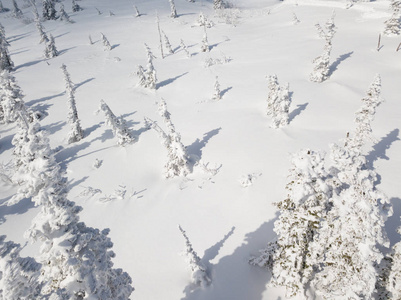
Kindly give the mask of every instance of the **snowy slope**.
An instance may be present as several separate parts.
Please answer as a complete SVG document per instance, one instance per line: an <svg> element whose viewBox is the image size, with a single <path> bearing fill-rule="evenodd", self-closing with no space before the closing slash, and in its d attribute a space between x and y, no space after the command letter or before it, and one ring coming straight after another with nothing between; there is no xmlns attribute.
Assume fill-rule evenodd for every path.
<svg viewBox="0 0 401 300"><path fill-rule="evenodd" d="M34 24L13 18L10 13L1 13L0 18L10 43L11 57L15 64L15 75L25 95L26 105L49 114L41 123L49 132L52 147L60 147L56 157L68 176L70 190L69 198L84 208L80 218L92 227L110 228L116 254L115 265L127 271L133 279L135 290L131 299L241 300L283 299L286 291L268 286L270 273L247 264L248 259L274 237L273 224L278 214L272 203L284 198L290 154L304 148L329 152L329 146L354 128L354 114L375 74L382 76L382 95L386 101L379 108L372 128L376 139L366 150L369 162L380 175L380 187L394 204L394 213L387 225L392 245L401 239L394 229L400 225L401 205L401 145L399 136L400 118L400 52L395 52L401 37L382 37L382 49L376 51L378 36L390 14L386 0L357 4L346 10L346 1L304 0L236 0L234 9L225 11L225 17L214 13L211 1L175 0L179 17L171 20L168 0L81 0L83 11L72 14L70 0L64 0L64 5L74 22L46 21L42 25L55 37L60 56L46 61L43 55L44 45L39 43L39 36ZM148 117L164 125L156 109L160 97L166 100L174 124L190 154L212 168L219 168L216 175L206 172L198 165L187 178L164 179L162 171L168 155L155 131L146 129L143 119ZM0 232L13 241L26 244L23 234L37 210L27 199L9 208L5 203L15 191L15 187L1 183L0 196ZM267 83L265 77L277 73L280 84L289 83L292 94L290 125L281 129L269 128L270 119L266 114ZM307 80L313 67L311 61L322 52L324 44L314 26L318 22L323 24L335 10L337 31L333 40L332 73L328 81L318 84ZM185 242L178 229L178 223L185 229L196 251L210 271L212 285L204 289L192 289L187 263L181 254ZM64 63L77 87L76 98L79 116L86 135L82 141L68 145L67 102L61 68ZM95 115L101 99L105 100L116 115L122 115L138 137L138 143L120 148L109 127L105 127L102 113ZM145 42L157 57L154 63L159 83L155 92L137 86L136 65L146 65ZM7 164L12 158L11 140L15 130L15 124L0 126L0 163ZM203 29L196 24L201 11L216 24L207 31L211 53L200 52ZM156 13L160 19L160 24L176 52L161 59L156 21ZM216 75L224 92L222 101L211 101ZM205 59L231 58L230 62L205 67ZM100 32L106 35L113 47L112 51L104 51L100 38ZM255 175L255 183L245 188L240 183L241 176ZM36 255L37 245L27 245L23 255ZM182 38L192 55L189 59L179 45ZM102 191L94 195L82 195L89 187ZM127 190L123 199L116 197L117 189ZM32 18L30 6L22 9L27 18ZM134 3L143 15L135 19ZM103 161L99 169L93 166L96 159ZM11 7L11 0L3 0L4 7ZM293 25L293 12L301 22ZM89 44L89 34L95 43Z"/></svg>

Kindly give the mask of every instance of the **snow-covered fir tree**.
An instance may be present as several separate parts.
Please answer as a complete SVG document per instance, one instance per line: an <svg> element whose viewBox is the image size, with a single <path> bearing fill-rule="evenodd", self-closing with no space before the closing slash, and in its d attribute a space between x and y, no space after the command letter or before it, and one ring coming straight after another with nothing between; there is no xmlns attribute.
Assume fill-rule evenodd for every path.
<svg viewBox="0 0 401 300"><path fill-rule="evenodd" d="M55 40L51 33L49 36L49 40L46 44L46 47L44 53L46 58L49 59L58 56L58 54L59 54L55 44Z"/></svg>
<svg viewBox="0 0 401 300"><path fill-rule="evenodd" d="M12 12L13 16L16 18L22 18L23 14L23 13L20 8L19 8L17 3L16 0L12 0L13 7Z"/></svg>
<svg viewBox="0 0 401 300"><path fill-rule="evenodd" d="M11 71L14 66L14 64L10 57L10 55L8 49L9 44L8 43L6 39L5 31L3 26L0 23L0 71L7 70Z"/></svg>
<svg viewBox="0 0 401 300"><path fill-rule="evenodd" d="M174 0L169 0L171 13L170 12L170 17L173 18L177 18L178 16L177 14L175 5Z"/></svg>
<svg viewBox="0 0 401 300"><path fill-rule="evenodd" d="M137 7L137 6L134 5L135 15L135 17L140 17L141 15Z"/></svg>
<svg viewBox="0 0 401 300"><path fill-rule="evenodd" d="M156 89L157 87L157 82L156 71L154 68L153 64L153 60L155 57L152 52L150 48L145 43L145 47L147 55L147 63L145 71L140 65L137 73L140 79L140 83L143 87L152 89Z"/></svg>
<svg viewBox="0 0 401 300"><path fill-rule="evenodd" d="M39 43L43 43L44 42L45 44L49 42L49 39L45 31L39 16L36 11L35 20L35 24L40 36L40 40Z"/></svg>
<svg viewBox="0 0 401 300"><path fill-rule="evenodd" d="M187 47L182 39L180 41L180 45L182 49L183 49L186 54L188 58L192 56L191 55L190 52L189 52Z"/></svg>
<svg viewBox="0 0 401 300"><path fill-rule="evenodd" d="M222 95L221 96L220 84L218 80L218 76L216 76L214 87L214 94L213 92L212 100L220 100Z"/></svg>
<svg viewBox="0 0 401 300"><path fill-rule="evenodd" d="M2 1L0 1L0 13L3 12L5 12L9 10L7 9L3 6L3 5Z"/></svg>
<svg viewBox="0 0 401 300"><path fill-rule="evenodd" d="M79 141L84 137L84 133L81 127L80 122L77 111L75 97L75 89L74 85L71 80L70 76L65 65L63 63L61 67L64 76L66 91L68 98L68 122L70 125L71 129L68 136L68 143L73 143Z"/></svg>
<svg viewBox="0 0 401 300"><path fill-rule="evenodd" d="M159 103L159 114L162 116L168 132L164 141L164 145L166 146L168 153L168 160L165 166L165 178L171 178L177 176L185 176L190 173L189 164L189 157L186 150L185 146L181 143L181 136L176 130L170 118L171 114L167 111L167 105L164 99L161 99Z"/></svg>
<svg viewBox="0 0 401 300"><path fill-rule="evenodd" d="M164 39L164 44L166 48L170 54L174 54L174 52L171 45L169 40L167 36L164 31L162 31Z"/></svg>
<svg viewBox="0 0 401 300"><path fill-rule="evenodd" d="M23 99L23 95L21 89L18 85L15 78L8 70L5 70L0 73L0 123L8 123L15 122L19 117L20 113L26 113L26 108Z"/></svg>
<svg viewBox="0 0 401 300"><path fill-rule="evenodd" d="M335 32L334 16L334 12L333 15L326 23L325 26L326 31L323 30L319 24L315 24L318 30L319 36L325 40L325 45L322 54L313 60L314 67L313 71L310 75L310 80L316 82L322 82L326 80L329 76L330 70L330 56L332 48L332 40L336 31Z"/></svg>
<svg viewBox="0 0 401 300"><path fill-rule="evenodd" d="M199 26L206 26L207 28L211 28L213 26L213 22L209 20L208 19L201 11L200 13L197 21Z"/></svg>
<svg viewBox="0 0 401 300"><path fill-rule="evenodd" d="M326 217L330 207L331 188L326 182L328 175L324 166L324 154L307 149L294 154L292 158L292 162L286 190L287 195L285 199L275 204L280 210L280 217L274 224L274 230L277 235L277 241L270 243L268 247L261 251L261 256L252 259L251 264L270 267L273 275L272 284L286 287L288 297L294 296L304 291L312 279L315 271L319 264L319 257L322 247L317 240L319 239L319 230Z"/></svg>
<svg viewBox="0 0 401 300"><path fill-rule="evenodd" d="M43 0L43 8L42 15L45 20L55 20L57 19L56 14L55 4L55 0Z"/></svg>
<svg viewBox="0 0 401 300"><path fill-rule="evenodd" d="M102 33L101 32L101 37L105 52L106 50L108 51L112 50L112 49L111 45L106 36Z"/></svg>
<svg viewBox="0 0 401 300"><path fill-rule="evenodd" d="M201 48L201 52L208 52L210 51L210 47L209 46L207 34L206 30L206 26L203 26L204 30L204 34L203 36Z"/></svg>
<svg viewBox="0 0 401 300"><path fill-rule="evenodd" d="M200 258L197 254L195 250L194 250L190 241L186 233L179 224L179 229L186 242L186 246L185 253L189 261L189 265L191 269L192 273L192 283L193 283L202 287L206 287L211 281L207 274L207 271L205 267L202 263Z"/></svg>
<svg viewBox="0 0 401 300"><path fill-rule="evenodd" d="M41 208L37 216L33 219L32 224L26 234L32 241L41 241L43 244L40 251L39 261L42 265L39 280L42 285L41 293L44 299L93 299L106 300L113 299L124 300L128 299L133 290L131 285L132 281L129 275L120 269L114 269L112 259L115 255L111 250L113 244L108 236L109 229L102 231L86 226L83 222L79 222L78 214L82 209L67 199L66 178L62 177L60 167L55 160L53 151L49 151L45 157L41 156L35 159L47 159L46 163L40 164L43 183L39 190L32 198L33 202ZM50 149L48 140L43 140L43 148Z"/></svg>
<svg viewBox="0 0 401 300"><path fill-rule="evenodd" d="M271 128L278 128L287 125L289 121L289 107L291 102L289 92L289 87L287 83L285 86L280 86L276 75L268 76L268 86L269 90L267 100L267 109L266 113L272 117Z"/></svg>
<svg viewBox="0 0 401 300"><path fill-rule="evenodd" d="M215 10L222 9L226 8L225 2L222 0L213 0L213 7Z"/></svg>
<svg viewBox="0 0 401 300"><path fill-rule="evenodd" d="M83 9L79 6L80 5L76 3L76 0L72 0L72 11L75 12L81 11Z"/></svg>
<svg viewBox="0 0 401 300"><path fill-rule="evenodd" d="M388 270L388 274L386 279L386 283L387 298L382 299L401 299L401 242L397 242L393 247L391 253L388 258L389 259ZM401 233L401 226L397 230L400 235Z"/></svg>
<svg viewBox="0 0 401 300"><path fill-rule="evenodd" d="M11 241L5 241L6 236L2 235L0 238L0 300L20 300L24 299L31 300L40 298L40 285L38 279L41 265L36 262L33 258L28 257L24 258L20 256L21 246Z"/></svg>
<svg viewBox="0 0 401 300"><path fill-rule="evenodd" d="M392 14L390 18L384 22L385 25L384 34L389 35L399 35L401 30L401 1L399 0L391 0L390 9L392 10Z"/></svg>
<svg viewBox="0 0 401 300"><path fill-rule="evenodd" d="M64 6L62 3L60 6L59 18L61 21L65 21L69 23L71 23L72 22L69 15L66 12L64 8Z"/></svg>
<svg viewBox="0 0 401 300"><path fill-rule="evenodd" d="M104 101L105 100L101 100L100 106L98 111L102 111L105 115L106 119L106 125L110 126L112 129L115 136L117 137L118 141L117 143L122 146L135 142L135 138L127 127L126 122L122 117L118 118L116 117L109 107Z"/></svg>

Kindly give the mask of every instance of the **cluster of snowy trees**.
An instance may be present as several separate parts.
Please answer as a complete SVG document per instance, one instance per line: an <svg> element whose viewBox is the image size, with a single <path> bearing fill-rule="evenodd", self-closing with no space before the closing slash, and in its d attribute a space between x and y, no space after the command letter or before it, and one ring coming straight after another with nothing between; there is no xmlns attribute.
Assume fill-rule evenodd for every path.
<svg viewBox="0 0 401 300"><path fill-rule="evenodd" d="M375 293L387 293L391 299L398 299L401 276L397 267L400 247L400 243L394 246L384 271L379 267L385 255L380 251L389 247L389 243L385 230L384 223L393 212L386 196L374 187L377 175L374 171L367 168L363 147L371 137L371 124L378 106L382 101L380 96L381 88L380 76L376 76L362 102L361 108L356 112L355 121L356 128L352 134L348 133L345 140L331 146L331 157L332 165L326 166L324 154L309 149L303 150L293 155L289 178L286 188L287 197L275 204L281 213L273 227L278 239L269 243L267 248L262 250L260 256L251 259L251 264L269 267L273 275L272 284L286 287L288 297L303 293L311 298L316 294L326 299L371 299ZM386 283L377 291L378 281Z"/></svg>

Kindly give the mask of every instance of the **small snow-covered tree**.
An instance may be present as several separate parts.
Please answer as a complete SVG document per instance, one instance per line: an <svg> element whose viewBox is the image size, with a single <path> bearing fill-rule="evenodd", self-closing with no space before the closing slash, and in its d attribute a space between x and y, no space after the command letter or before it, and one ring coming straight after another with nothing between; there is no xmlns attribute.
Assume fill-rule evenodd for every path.
<svg viewBox="0 0 401 300"><path fill-rule="evenodd" d="M322 54L313 60L314 67L313 71L310 75L310 80L314 82L322 82L328 79L330 71L329 66L330 68L330 56L332 48L332 40L334 36L336 27L335 28L334 20L335 14L333 13L332 17L326 21L325 27L326 31L323 30L319 24L315 24L318 30L319 36L325 40L325 45Z"/></svg>
<svg viewBox="0 0 401 300"><path fill-rule="evenodd" d="M47 35L44 30L44 28L41 21L39 16L36 11L35 20L35 24L38 31L40 35L40 42L38 43L44 43L42 42L48 43L49 41L49 39Z"/></svg>
<svg viewBox="0 0 401 300"><path fill-rule="evenodd" d="M55 44L55 40L51 33L49 36L49 40L46 44L46 47L44 52L45 56L47 59L55 57L59 54Z"/></svg>
<svg viewBox="0 0 401 300"><path fill-rule="evenodd" d="M174 0L169 0L171 12L170 17L172 18L176 18L178 17L175 6Z"/></svg>
<svg viewBox="0 0 401 300"><path fill-rule="evenodd" d="M218 81L218 76L216 76L216 78L214 86L214 93L212 97L212 100L220 100L222 95L221 96L220 83Z"/></svg>
<svg viewBox="0 0 401 300"><path fill-rule="evenodd" d="M153 60L155 57L152 53L150 48L145 44L145 48L147 53L147 63L146 70L141 66L138 67L137 76L138 74L139 80L139 84L146 88L155 89L157 88L157 81L156 72L153 65Z"/></svg>
<svg viewBox="0 0 401 300"><path fill-rule="evenodd" d="M185 232L179 224L179 229L186 242L186 246L185 253L188 258L190 267L192 272L192 281L194 284L199 285L202 287L206 287L211 281L207 274L207 270L205 266L203 265L199 256L198 256L196 252L193 248L191 242L190 242L188 237Z"/></svg>
<svg viewBox="0 0 401 300"><path fill-rule="evenodd" d="M164 42L166 48L170 54L174 54L174 52L171 45L169 40L167 36L164 31L162 31L164 39L165 44Z"/></svg>
<svg viewBox="0 0 401 300"><path fill-rule="evenodd" d="M294 154L292 158L292 162L286 190L287 195L285 199L275 204L280 210L280 217L274 224L274 230L277 235L277 241L270 243L268 247L262 251L261 256L251 260L252 264L269 267L272 269L273 279L272 283L277 286L285 286L289 297L294 296L304 291L312 279L319 262L319 257L322 247L319 242L319 231L330 207L331 188L326 182L328 175L324 166L324 154L307 149Z"/></svg>
<svg viewBox="0 0 401 300"><path fill-rule="evenodd" d="M0 238L0 300L17 300L26 299L28 300L39 299L40 293L40 285L38 279L40 272L40 265L31 257L23 258L20 256L21 246L10 241L5 241L6 236L2 235Z"/></svg>
<svg viewBox="0 0 401 300"><path fill-rule="evenodd" d="M61 21L65 21L69 23L71 23L72 22L69 15L66 12L64 8L64 6L65 5L61 4L60 9L59 16L60 14L59 18Z"/></svg>
<svg viewBox="0 0 401 300"><path fill-rule="evenodd" d="M211 28L213 26L213 22L209 20L208 19L201 11L200 13L197 21L199 26L206 26L207 28Z"/></svg>
<svg viewBox="0 0 401 300"><path fill-rule="evenodd" d="M81 127L80 122L77 111L75 97L75 89L74 85L71 80L70 76L65 65L63 63L61 67L64 76L66 91L68 98L68 122L71 126L71 130L68 136L68 143L73 143L79 141L84 137L84 133Z"/></svg>
<svg viewBox="0 0 401 300"><path fill-rule="evenodd" d="M43 12L42 14L44 19L47 20L55 20L57 19L56 14L55 4L55 0L43 0Z"/></svg>
<svg viewBox="0 0 401 300"><path fill-rule="evenodd" d="M300 21L295 13L293 13L293 24L296 25L299 23L300 23Z"/></svg>
<svg viewBox="0 0 401 300"><path fill-rule="evenodd" d="M0 123L10 123L16 121L19 117L19 113L26 113L26 108L23 99L23 95L21 89L18 85L14 76L9 73L11 72L5 70L0 73Z"/></svg>
<svg viewBox="0 0 401 300"><path fill-rule="evenodd" d="M204 35L202 40L201 51L204 52L208 52L210 51L210 47L209 47L207 34L206 30L206 26L203 26L204 30Z"/></svg>
<svg viewBox="0 0 401 300"><path fill-rule="evenodd" d="M289 121L289 107L291 102L289 92L289 87L287 83L285 86L280 86L276 75L268 76L268 87L269 89L267 101L267 109L266 113L272 117L271 128L278 128L287 125Z"/></svg>
<svg viewBox="0 0 401 300"><path fill-rule="evenodd" d="M213 7L215 10L222 9L226 8L226 6L223 0L213 0Z"/></svg>
<svg viewBox="0 0 401 300"><path fill-rule="evenodd" d="M389 35L399 35L401 30L401 1L399 0L391 0L390 9L392 10L392 14L390 18L384 22L385 25L384 34Z"/></svg>
<svg viewBox="0 0 401 300"><path fill-rule="evenodd" d="M112 50L112 48L109 41L108 40L106 36L102 33L101 32L101 37L105 52L106 50L108 51Z"/></svg>
<svg viewBox="0 0 401 300"><path fill-rule="evenodd" d="M188 58L192 56L191 55L190 52L189 52L187 47L182 39L180 41L180 45L182 49L183 49L186 54Z"/></svg>
<svg viewBox="0 0 401 300"><path fill-rule="evenodd" d="M104 101L105 100L101 100L101 103L98 111L103 111L105 115L106 119L106 124L111 127L115 136L117 137L119 145L124 146L128 144L132 143L136 140L132 134L128 128L126 124L126 122L122 117L118 118L116 117L109 107Z"/></svg>
<svg viewBox="0 0 401 300"><path fill-rule="evenodd" d="M81 11L83 9L79 6L80 5L76 3L76 0L72 0L72 11L75 12Z"/></svg>
<svg viewBox="0 0 401 300"><path fill-rule="evenodd" d="M134 5L135 15L135 17L140 17L141 15L137 7L137 6Z"/></svg>
<svg viewBox="0 0 401 300"><path fill-rule="evenodd" d="M163 118L165 124L168 130L168 134L165 135L164 144L166 146L168 153L168 160L165 166L165 178L171 178L177 176L185 176L190 173L189 166L189 157L185 148L181 141L181 135L176 131L175 127L171 121L170 114L167 109L167 105L164 99L161 99L159 103L159 113Z"/></svg>
<svg viewBox="0 0 401 300"><path fill-rule="evenodd" d="M4 32L4 28L0 23L0 71L6 70L11 71L14 66L14 64L10 57L10 55L8 49L9 44L8 43L6 39L5 30Z"/></svg>
<svg viewBox="0 0 401 300"><path fill-rule="evenodd" d="M20 8L19 8L17 3L16 0L12 0L13 6L13 8L12 13L15 18L21 18L23 15L23 13Z"/></svg>

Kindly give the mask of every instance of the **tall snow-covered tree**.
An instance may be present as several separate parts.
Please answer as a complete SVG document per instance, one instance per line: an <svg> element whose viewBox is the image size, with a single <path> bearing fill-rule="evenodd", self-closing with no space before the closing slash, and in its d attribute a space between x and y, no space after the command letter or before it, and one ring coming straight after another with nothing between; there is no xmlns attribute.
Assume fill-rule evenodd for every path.
<svg viewBox="0 0 401 300"><path fill-rule="evenodd" d="M40 36L40 42L38 43L42 43L44 42L45 44L49 42L49 39L45 31L39 16L36 11L35 20L35 24Z"/></svg>
<svg viewBox="0 0 401 300"><path fill-rule="evenodd" d="M214 92L212 98L212 100L219 100L221 99L221 95L220 84L218 80L218 79L217 75L216 78L214 86Z"/></svg>
<svg viewBox="0 0 401 300"><path fill-rule="evenodd" d="M10 123L16 121L19 117L19 113L26 113L26 108L23 99L23 95L21 89L18 85L14 76L10 74L9 70L5 70L0 73L0 123Z"/></svg>
<svg viewBox="0 0 401 300"><path fill-rule="evenodd" d="M10 55L8 49L9 44L8 43L6 39L5 30L4 32L4 28L0 23L0 71L7 70L11 71L14 66L14 64L10 57Z"/></svg>
<svg viewBox="0 0 401 300"><path fill-rule="evenodd" d="M286 190L287 195L285 199L275 204L280 210L280 217L274 224L274 230L277 235L277 241L270 244L268 248L262 250L261 256L251 260L252 264L271 267L273 276L272 283L277 286L284 286L287 291L287 296L291 297L303 292L311 281L319 264L319 256L322 249L318 242L320 229L326 217L330 207L331 188L326 182L328 175L324 166L324 154L307 149L292 155L292 162Z"/></svg>
<svg viewBox="0 0 401 300"><path fill-rule="evenodd" d="M43 183L39 190L32 198L33 202L41 208L37 216L33 219L32 224L26 234L32 241L41 241L43 244L40 251L39 261L42 265L39 280L42 285L42 294L44 299L93 299L106 300L113 299L124 300L128 299L133 290L131 285L132 281L129 275L120 269L114 269L112 259L115 255L111 250L113 244L108 236L108 229L102 231L86 226L83 222L79 222L78 214L82 209L67 199L66 178L62 177L61 170L54 157L54 152L50 151L46 157L46 164L39 164L43 174ZM46 139L43 144L43 148L50 149L49 143Z"/></svg>
<svg viewBox="0 0 401 300"><path fill-rule="evenodd" d="M145 44L145 48L147 53L147 62L146 69L145 69L141 66L138 67L138 69L137 74L140 80L139 84L146 88L155 89L157 88L157 82L156 71L154 68L153 64L153 60L155 57L152 53L151 49Z"/></svg>
<svg viewBox="0 0 401 300"><path fill-rule="evenodd" d="M108 51L112 50L112 49L111 45L106 36L102 33L101 32L101 37L105 52L106 50Z"/></svg>
<svg viewBox="0 0 401 300"><path fill-rule="evenodd" d="M5 241L6 236L2 235L0 238L0 300L20 300L24 299L29 300L40 299L40 285L38 279L40 272L40 265L32 258L28 257L24 258L20 256L21 246L10 241Z"/></svg>
<svg viewBox="0 0 401 300"><path fill-rule="evenodd" d="M57 19L56 14L57 13L55 7L55 0L43 0L43 8L42 15L45 20L55 20Z"/></svg>
<svg viewBox="0 0 401 300"><path fill-rule="evenodd" d="M12 0L13 6L13 8L12 13L15 18L21 18L23 15L23 13L19 7L16 1L17 0Z"/></svg>
<svg viewBox="0 0 401 300"><path fill-rule="evenodd" d="M84 137L84 133L81 127L76 106L75 95L75 89L74 85L71 80L70 76L65 65L63 63L61 67L64 76L66 91L68 98L68 122L71 126L71 130L68 136L68 143L71 143L79 141Z"/></svg>
<svg viewBox="0 0 401 300"><path fill-rule="evenodd" d="M167 36L164 31L162 31L164 39L165 44L164 42L166 48L170 54L174 54L174 52L171 45L169 40Z"/></svg>
<svg viewBox="0 0 401 300"><path fill-rule="evenodd" d="M59 18L61 21L65 21L69 23L73 22L72 21L70 18L70 17L67 13L64 8L64 6L62 3L60 6Z"/></svg>
<svg viewBox="0 0 401 300"><path fill-rule="evenodd" d="M277 75L268 76L268 87L269 89L267 101L267 114L272 116L271 128L278 128L287 125L289 121L289 107L291 102L289 92L289 87L287 83L285 86L280 86L278 82Z"/></svg>
<svg viewBox="0 0 401 300"><path fill-rule="evenodd" d="M208 52L210 51L210 47L209 46L207 34L206 30L206 26L203 26L204 30L204 35L202 40L201 51L204 52Z"/></svg>
<svg viewBox="0 0 401 300"><path fill-rule="evenodd" d="M72 11L75 12L81 11L82 9L79 4L76 3L76 0L72 0Z"/></svg>
<svg viewBox="0 0 401 300"><path fill-rule="evenodd" d="M106 124L111 127L115 136L117 137L119 145L124 146L128 144L135 142L135 138L127 127L126 122L122 117L118 118L116 117L109 107L104 101L105 100L101 100L100 106L98 111L103 111L105 115L106 119Z"/></svg>
<svg viewBox="0 0 401 300"><path fill-rule="evenodd" d="M385 24L384 34L389 35L399 35L401 30L401 1L399 0L391 0L390 9L392 10L392 14L390 18L384 22Z"/></svg>
<svg viewBox="0 0 401 300"><path fill-rule="evenodd" d="M170 18L177 18L178 16L177 14L175 5L174 0L169 0L171 12L170 16L172 17Z"/></svg>
<svg viewBox="0 0 401 300"><path fill-rule="evenodd" d="M186 246L185 253L187 255L192 273L192 282L197 285L199 285L203 287L207 286L211 281L207 274L207 270L206 268L202 263L200 258L197 254L192 245L186 233L182 228L180 225L178 227L186 242Z"/></svg>
<svg viewBox="0 0 401 300"><path fill-rule="evenodd" d="M58 56L59 53L57 49L55 44L55 40L51 33L49 36L49 40L46 44L46 47L44 53L46 58L49 59Z"/></svg>
<svg viewBox="0 0 401 300"><path fill-rule="evenodd" d="M310 76L310 80L316 82L322 82L328 79L329 74L330 70L329 71L330 63L330 56L332 48L332 40L336 31L336 28L334 22L334 13L333 16L326 22L325 27L326 31L323 30L319 24L315 24L318 30L319 36L325 40L325 45L322 54L313 60L314 68Z"/></svg>
<svg viewBox="0 0 401 300"><path fill-rule="evenodd" d="M187 47L182 39L180 41L180 45L182 49L183 49L186 54L188 58L192 56L191 55L190 52L189 52Z"/></svg>

